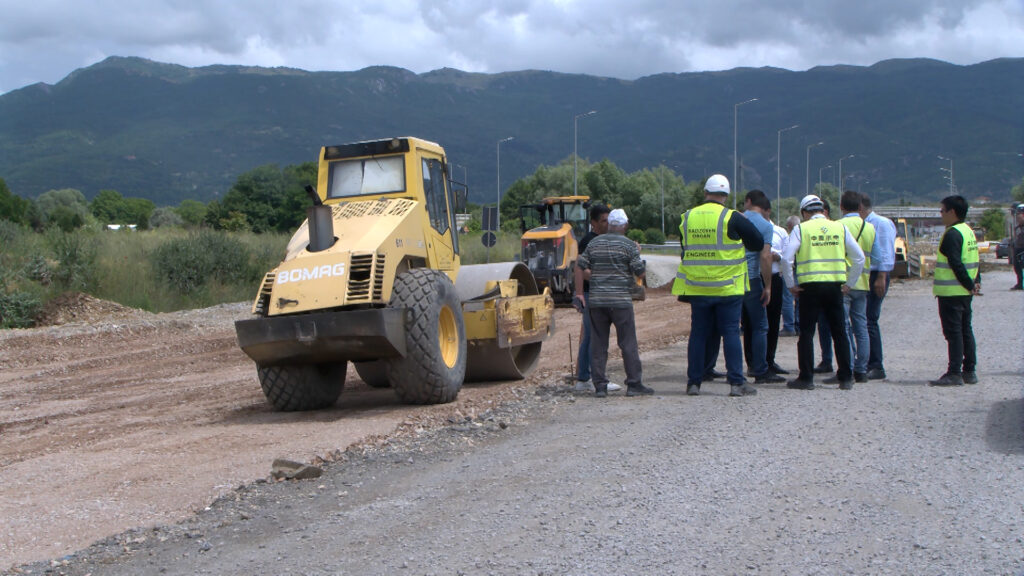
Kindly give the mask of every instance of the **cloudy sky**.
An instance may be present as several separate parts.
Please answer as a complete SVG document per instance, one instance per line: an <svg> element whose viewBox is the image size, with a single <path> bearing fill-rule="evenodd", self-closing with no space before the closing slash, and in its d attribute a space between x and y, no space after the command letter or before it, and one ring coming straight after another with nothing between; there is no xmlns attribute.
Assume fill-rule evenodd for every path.
<svg viewBox="0 0 1024 576"><path fill-rule="evenodd" d="M375 65L395 65L420 73L444 67L488 73L527 69L539 69L631 79L655 73L720 70L741 66L773 66L794 70L834 64L869 65L888 58L928 57L966 65L999 57L1024 57L1024 0L371 0L0 0L0 93L38 82L55 83L77 68L90 65L112 55L135 56L185 65L236 64L344 71Z"/></svg>

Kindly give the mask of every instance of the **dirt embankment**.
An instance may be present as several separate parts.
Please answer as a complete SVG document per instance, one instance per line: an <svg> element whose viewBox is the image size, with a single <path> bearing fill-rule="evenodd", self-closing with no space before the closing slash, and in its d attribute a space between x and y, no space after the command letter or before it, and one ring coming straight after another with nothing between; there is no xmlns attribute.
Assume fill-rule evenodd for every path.
<svg viewBox="0 0 1024 576"><path fill-rule="evenodd" d="M525 388L556 381L568 373L579 335L579 315L570 308L556 311L556 333L545 345L538 370L527 381L465 386L455 403L417 408L399 404L390 390L369 389L350 368L344 392L335 408L309 413L274 413L265 402L251 361L236 346L232 321L248 316L248 304L225 305L203 310L154 315L83 297L72 297L47 312L51 327L0 332L0 517L6 519L0 537L0 567L63 556L97 539L133 527L176 522L234 487L267 476L274 457L305 461L328 459L355 445L385 442L391 435L410 433L488 410ZM642 350L656 349L682 338L688 329L688 310L663 289L649 291L649 299L636 305L638 334Z"/></svg>

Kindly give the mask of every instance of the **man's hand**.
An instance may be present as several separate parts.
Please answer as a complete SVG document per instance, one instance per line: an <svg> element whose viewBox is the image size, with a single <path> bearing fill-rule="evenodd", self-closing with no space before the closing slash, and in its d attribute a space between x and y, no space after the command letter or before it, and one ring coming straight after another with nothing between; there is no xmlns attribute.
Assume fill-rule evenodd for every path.
<svg viewBox="0 0 1024 576"><path fill-rule="evenodd" d="M583 313L586 306L586 302L585 297L581 294L575 294L572 302L573 306L579 313Z"/></svg>
<svg viewBox="0 0 1024 576"><path fill-rule="evenodd" d="M844 284L843 284L841 288L842 292L844 295L848 295L851 291L851 289L848 285Z"/></svg>
<svg viewBox="0 0 1024 576"><path fill-rule="evenodd" d="M760 300L761 306L766 308L771 299L771 288L770 284L764 286Z"/></svg>
<svg viewBox="0 0 1024 576"><path fill-rule="evenodd" d="M974 288L972 294L980 296L981 294L981 284L976 282L974 285Z"/></svg>
<svg viewBox="0 0 1024 576"><path fill-rule="evenodd" d="M795 286L790 288L789 289L790 293L795 297L798 297L802 289L800 286Z"/></svg>
<svg viewBox="0 0 1024 576"><path fill-rule="evenodd" d="M873 290L875 294L878 298L883 298L885 295L886 289L885 285L888 273L886 272L879 272L876 278L875 282L873 286Z"/></svg>

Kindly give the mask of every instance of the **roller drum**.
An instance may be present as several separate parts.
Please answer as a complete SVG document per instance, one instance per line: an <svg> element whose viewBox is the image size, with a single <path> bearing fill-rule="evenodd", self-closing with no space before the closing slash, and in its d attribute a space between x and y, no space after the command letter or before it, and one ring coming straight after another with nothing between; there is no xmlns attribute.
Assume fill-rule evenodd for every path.
<svg viewBox="0 0 1024 576"><path fill-rule="evenodd" d="M466 382L475 382L511 380L523 379L534 369L540 356L542 342L538 342L507 348L500 348L495 340L473 340L468 343L467 351ZM513 262L462 266L457 277L456 290L460 299L464 302L483 295L488 281L513 279L518 281L518 296L526 296L540 294L535 279L528 267L521 263Z"/></svg>

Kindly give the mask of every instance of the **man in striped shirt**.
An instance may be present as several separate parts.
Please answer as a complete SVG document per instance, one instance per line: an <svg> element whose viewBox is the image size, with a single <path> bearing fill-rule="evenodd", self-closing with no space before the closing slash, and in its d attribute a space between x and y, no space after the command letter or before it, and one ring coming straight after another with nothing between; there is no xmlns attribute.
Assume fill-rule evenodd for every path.
<svg viewBox="0 0 1024 576"><path fill-rule="evenodd" d="M637 244L624 236L628 220L624 210L615 209L608 215L608 232L592 240L577 260L574 305L585 306L584 314L589 312L592 326L591 357L591 372L596 397L606 397L609 381L606 373L610 328L614 324L626 374L627 396L654 394L654 390L642 384L642 369L637 342L631 288L636 278L645 275L645 262L641 261ZM588 299L583 296L583 279L589 270L590 291Z"/></svg>

